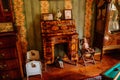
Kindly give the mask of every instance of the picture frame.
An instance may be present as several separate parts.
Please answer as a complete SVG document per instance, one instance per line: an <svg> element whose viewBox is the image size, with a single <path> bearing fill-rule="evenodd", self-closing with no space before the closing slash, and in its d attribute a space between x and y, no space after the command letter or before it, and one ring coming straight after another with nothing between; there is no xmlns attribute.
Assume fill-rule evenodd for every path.
<svg viewBox="0 0 120 80"><path fill-rule="evenodd" d="M53 20L53 14L51 13L43 13L42 16L42 20L46 21L47 20Z"/></svg>
<svg viewBox="0 0 120 80"><path fill-rule="evenodd" d="M70 9L65 9L64 12L64 18L67 19L72 19L72 10Z"/></svg>

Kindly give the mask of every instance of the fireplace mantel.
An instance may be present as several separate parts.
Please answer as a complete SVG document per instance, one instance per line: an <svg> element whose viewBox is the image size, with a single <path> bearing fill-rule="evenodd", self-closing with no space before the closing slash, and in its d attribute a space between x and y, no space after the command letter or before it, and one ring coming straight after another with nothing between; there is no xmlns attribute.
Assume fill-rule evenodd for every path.
<svg viewBox="0 0 120 80"><path fill-rule="evenodd" d="M79 60L78 59L78 52L77 54L78 50L78 33L77 35L76 30L75 21L73 20L63 20L59 21L42 21L41 23L42 37L43 43L43 47L44 57L46 64L50 64L54 62L54 50L55 44L66 43L68 43L68 49L67 54L70 60L75 61Z"/></svg>

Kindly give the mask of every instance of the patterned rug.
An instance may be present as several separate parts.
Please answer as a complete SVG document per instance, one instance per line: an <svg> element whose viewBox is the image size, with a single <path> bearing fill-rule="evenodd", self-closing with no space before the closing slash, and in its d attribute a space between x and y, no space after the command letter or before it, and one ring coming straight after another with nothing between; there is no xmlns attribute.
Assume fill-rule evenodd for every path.
<svg viewBox="0 0 120 80"><path fill-rule="evenodd" d="M101 76L97 76L95 77L84 79L85 80L102 80L102 77Z"/></svg>

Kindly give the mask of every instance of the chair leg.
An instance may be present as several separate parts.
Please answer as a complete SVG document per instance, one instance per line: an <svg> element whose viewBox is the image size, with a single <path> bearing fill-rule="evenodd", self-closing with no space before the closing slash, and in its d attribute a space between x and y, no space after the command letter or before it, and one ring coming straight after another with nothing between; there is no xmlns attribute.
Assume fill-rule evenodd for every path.
<svg viewBox="0 0 120 80"><path fill-rule="evenodd" d="M95 62L94 55L92 55L92 59L94 64L97 64Z"/></svg>
<svg viewBox="0 0 120 80"><path fill-rule="evenodd" d="M87 66L86 61L84 55L82 55L82 58L85 66Z"/></svg>

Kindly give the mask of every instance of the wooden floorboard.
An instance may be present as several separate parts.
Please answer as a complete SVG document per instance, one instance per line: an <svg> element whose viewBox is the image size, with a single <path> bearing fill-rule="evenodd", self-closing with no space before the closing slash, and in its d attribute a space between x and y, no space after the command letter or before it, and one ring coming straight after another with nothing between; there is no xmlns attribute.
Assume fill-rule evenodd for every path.
<svg viewBox="0 0 120 80"><path fill-rule="evenodd" d="M70 64L70 62L66 63L64 63L64 68L62 69L59 68L54 65L48 65L46 71L43 71L42 79L41 79L37 76L30 77L30 80L84 80L86 78L93 77L99 75L111 67L119 62L120 62L120 52L118 51L116 52L108 53L104 54L102 61L103 62L98 61L99 55L95 55L96 63L97 64L93 64L89 63L88 66L84 66L82 61L79 61L82 63L79 63L76 67L74 64Z"/></svg>

